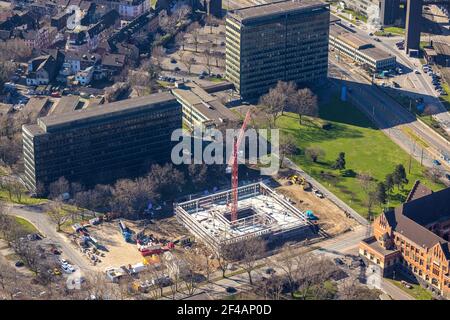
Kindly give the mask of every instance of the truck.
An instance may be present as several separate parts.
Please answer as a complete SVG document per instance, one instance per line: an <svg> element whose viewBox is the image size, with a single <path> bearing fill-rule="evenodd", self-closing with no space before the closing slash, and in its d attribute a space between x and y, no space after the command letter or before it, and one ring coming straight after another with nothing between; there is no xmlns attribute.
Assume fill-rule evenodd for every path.
<svg viewBox="0 0 450 320"><path fill-rule="evenodd" d="M122 234L126 242L131 243L135 242L134 241L133 238L133 234L132 232L125 224L122 220L119 220L119 227Z"/></svg>

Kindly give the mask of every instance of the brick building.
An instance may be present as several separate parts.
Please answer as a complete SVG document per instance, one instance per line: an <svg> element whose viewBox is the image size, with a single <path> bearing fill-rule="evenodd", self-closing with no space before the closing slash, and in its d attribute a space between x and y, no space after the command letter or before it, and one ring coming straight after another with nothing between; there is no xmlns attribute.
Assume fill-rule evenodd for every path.
<svg viewBox="0 0 450 320"><path fill-rule="evenodd" d="M449 241L450 231L450 188L434 192L417 181L407 198L406 202L394 209L386 212L377 217L373 224L373 236L361 241L359 248L360 255L371 263L380 267L384 276L391 276L394 271L403 273L411 278L415 278L420 284L439 294L450 297L450 245Z"/></svg>

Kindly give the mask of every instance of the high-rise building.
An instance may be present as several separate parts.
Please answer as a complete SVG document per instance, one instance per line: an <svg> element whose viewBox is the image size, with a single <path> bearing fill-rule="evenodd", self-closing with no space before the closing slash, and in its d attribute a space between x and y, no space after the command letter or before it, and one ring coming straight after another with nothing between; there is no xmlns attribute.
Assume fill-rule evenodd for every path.
<svg viewBox="0 0 450 320"><path fill-rule="evenodd" d="M422 12L423 0L407 0L406 25L406 29L405 46L407 54L417 54L420 49L420 39L422 20Z"/></svg>
<svg viewBox="0 0 450 320"><path fill-rule="evenodd" d="M40 193L51 183L63 176L70 181L74 181L89 185L112 182L117 178L134 176L149 169L151 163L162 163L169 160L173 144L170 139L173 129L181 128L182 120L181 106L177 101L174 96L169 93L159 93L152 95L130 99L65 113L52 115L38 119L36 125L23 125L23 147L25 170L25 182L31 191Z"/></svg>
<svg viewBox="0 0 450 320"><path fill-rule="evenodd" d="M316 0L288 1L277 2L239 9L228 13L226 21L226 78L233 83L242 97L257 97L265 93L279 81L293 81L299 84L310 82L314 82L327 77L328 57L329 23L330 19L329 5Z"/></svg>

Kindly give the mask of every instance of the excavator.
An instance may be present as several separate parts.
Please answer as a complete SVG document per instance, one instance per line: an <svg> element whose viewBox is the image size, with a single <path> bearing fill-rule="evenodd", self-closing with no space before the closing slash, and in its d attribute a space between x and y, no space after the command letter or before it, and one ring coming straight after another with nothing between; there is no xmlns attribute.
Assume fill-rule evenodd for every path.
<svg viewBox="0 0 450 320"><path fill-rule="evenodd" d="M288 180L293 184L297 184L302 186L304 191L312 190L310 189L312 188L311 184L302 177L300 177L297 175L293 175L288 178Z"/></svg>

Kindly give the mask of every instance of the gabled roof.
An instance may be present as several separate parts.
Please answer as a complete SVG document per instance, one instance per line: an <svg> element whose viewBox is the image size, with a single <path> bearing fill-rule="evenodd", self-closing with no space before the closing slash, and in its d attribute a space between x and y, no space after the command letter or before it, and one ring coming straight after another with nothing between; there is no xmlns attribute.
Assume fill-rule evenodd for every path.
<svg viewBox="0 0 450 320"><path fill-rule="evenodd" d="M419 181L421 180L416 180L410 192L407 197L407 198L405 202L408 202L433 193L434 192Z"/></svg>
<svg viewBox="0 0 450 320"><path fill-rule="evenodd" d="M442 190L417 198L403 204L402 209L402 214L413 220L417 223L425 226L434 222L450 219L450 187Z"/></svg>
<svg viewBox="0 0 450 320"><path fill-rule="evenodd" d="M430 192L416 184L416 190L411 190L411 200L384 214L389 225L396 232L403 235L407 238L415 243L419 246L430 249L437 244L440 244L447 258L450 259L450 243L426 228L427 225L438 221L450 219L450 187L436 192ZM422 192L428 192L429 194L414 198L415 193L417 197Z"/></svg>

